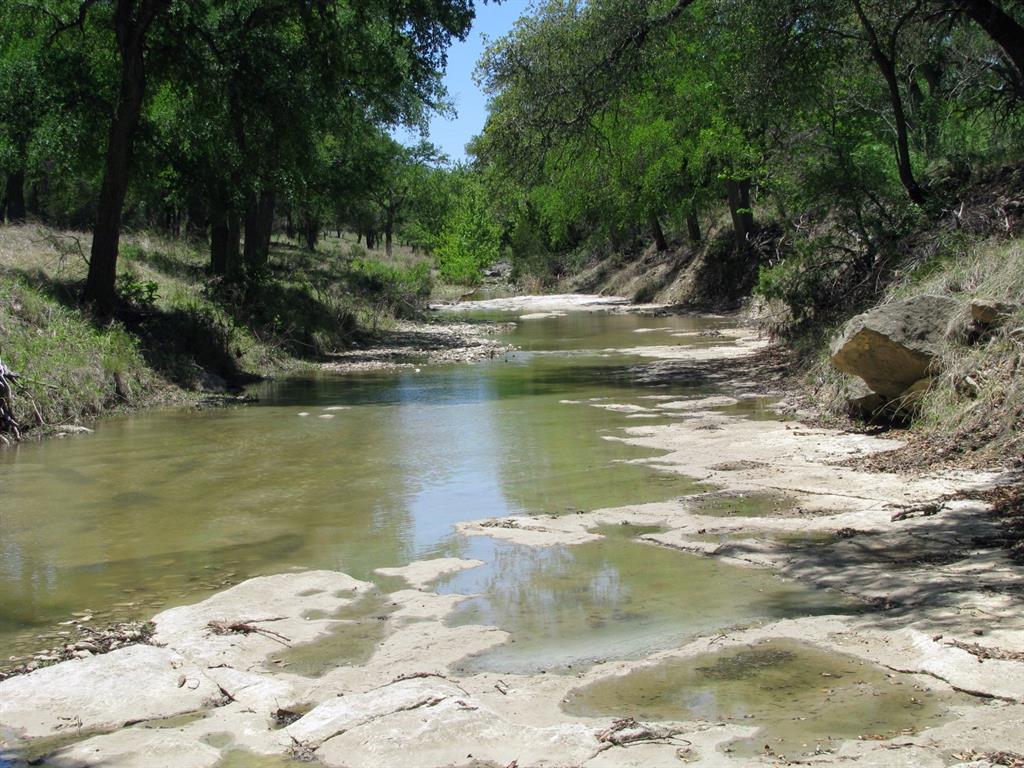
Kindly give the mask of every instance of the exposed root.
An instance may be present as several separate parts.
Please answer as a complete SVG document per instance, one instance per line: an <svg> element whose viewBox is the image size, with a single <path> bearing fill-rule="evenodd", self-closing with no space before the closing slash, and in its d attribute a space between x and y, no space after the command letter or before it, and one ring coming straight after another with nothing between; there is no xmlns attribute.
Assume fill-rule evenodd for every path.
<svg viewBox="0 0 1024 768"><path fill-rule="evenodd" d="M1012 651L996 647L988 647L973 643L965 643L955 640L951 640L947 645L963 650L977 657L979 662L991 659L996 660L1024 661L1024 652Z"/></svg>
<svg viewBox="0 0 1024 768"><path fill-rule="evenodd" d="M216 634L222 635L229 634L262 634L286 645L290 644L290 639L276 632L255 625L253 621L268 621L279 620L279 618L235 621L233 622L216 620L208 622L208 627Z"/></svg>
<svg viewBox="0 0 1024 768"><path fill-rule="evenodd" d="M953 755L954 759L961 760L967 762L986 762L995 766L1002 766L1008 768L1024 768L1024 755L1007 751L988 752L988 753L971 750L966 750Z"/></svg>
<svg viewBox="0 0 1024 768"><path fill-rule="evenodd" d="M652 725L638 722L633 717L614 720L611 726L597 735L597 740L608 747L615 746L626 746L644 742L664 742L672 740L681 730L672 726Z"/></svg>
<svg viewBox="0 0 1024 768"><path fill-rule="evenodd" d="M0 358L0 432L10 432L16 439L20 439L20 425L14 415L13 406L13 389L19 375L7 367Z"/></svg>

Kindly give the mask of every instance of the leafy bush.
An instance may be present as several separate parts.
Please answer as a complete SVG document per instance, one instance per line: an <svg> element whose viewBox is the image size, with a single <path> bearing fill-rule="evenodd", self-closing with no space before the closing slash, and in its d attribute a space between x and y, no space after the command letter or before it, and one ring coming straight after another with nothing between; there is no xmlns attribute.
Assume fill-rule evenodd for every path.
<svg viewBox="0 0 1024 768"><path fill-rule="evenodd" d="M419 312L429 297L432 289L432 282L429 264L423 261L409 268L404 268L371 260L357 259L350 264L349 283L354 292L361 294L371 301L378 310L390 311L399 316L413 316Z"/></svg>
<svg viewBox="0 0 1024 768"><path fill-rule="evenodd" d="M129 273L123 272L118 275L117 282L117 290L122 299L134 305L144 308L150 308L154 306L159 296L159 286L154 280L141 280Z"/></svg>
<svg viewBox="0 0 1024 768"><path fill-rule="evenodd" d="M479 184L470 184L466 189L445 224L437 251L438 269L443 279L452 283L472 285L480 281L483 269L499 259L501 230L491 215L483 189Z"/></svg>

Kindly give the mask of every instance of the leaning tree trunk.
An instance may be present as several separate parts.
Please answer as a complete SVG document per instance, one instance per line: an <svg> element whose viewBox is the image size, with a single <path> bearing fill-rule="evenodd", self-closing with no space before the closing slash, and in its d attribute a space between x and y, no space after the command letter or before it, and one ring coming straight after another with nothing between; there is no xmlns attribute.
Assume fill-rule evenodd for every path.
<svg viewBox="0 0 1024 768"><path fill-rule="evenodd" d="M852 0L859 20L866 35L869 48L877 67L885 80L893 113L893 119L896 135L896 150L898 173L910 199L916 204L923 205L926 200L925 193L917 181L913 172L909 144L909 134L905 109L893 58L891 54L895 44L895 32L890 37L890 54L886 53L878 37L859 0Z"/></svg>
<svg viewBox="0 0 1024 768"><path fill-rule="evenodd" d="M700 223L695 211L691 210L686 219L689 240L693 244L698 244L701 242L702 238Z"/></svg>
<svg viewBox="0 0 1024 768"><path fill-rule="evenodd" d="M958 6L996 42L1012 62L1020 75L1024 78L1024 27L995 3L990 0L960 0Z"/></svg>
<svg viewBox="0 0 1024 768"><path fill-rule="evenodd" d="M656 214L649 214L649 222L653 238L658 252L663 252L668 250L668 244L663 230Z"/></svg>
<svg viewBox="0 0 1024 768"><path fill-rule="evenodd" d="M8 174L6 188L7 216L11 224L23 223L26 219L26 206L24 190L25 174L22 169Z"/></svg>
<svg viewBox="0 0 1024 768"><path fill-rule="evenodd" d="M749 235L753 232L754 222L750 196L751 180L748 178L736 180L732 179L727 180L726 185L729 206L738 252L746 251L749 241Z"/></svg>
<svg viewBox="0 0 1024 768"><path fill-rule="evenodd" d="M169 0L138 0L118 0L114 18L118 49L121 60L120 86L115 113L110 127L88 272L83 299L102 314L109 314L114 307L116 270L123 206L130 178L131 157L145 93L145 43L148 30L154 19L168 4Z"/></svg>

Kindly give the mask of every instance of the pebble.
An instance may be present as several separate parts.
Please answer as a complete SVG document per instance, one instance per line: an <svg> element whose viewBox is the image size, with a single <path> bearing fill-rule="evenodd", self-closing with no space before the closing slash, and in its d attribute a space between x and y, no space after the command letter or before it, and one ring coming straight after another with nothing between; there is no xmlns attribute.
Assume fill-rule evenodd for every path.
<svg viewBox="0 0 1024 768"><path fill-rule="evenodd" d="M300 417L308 417L310 414L307 412L299 412L297 415Z"/></svg>

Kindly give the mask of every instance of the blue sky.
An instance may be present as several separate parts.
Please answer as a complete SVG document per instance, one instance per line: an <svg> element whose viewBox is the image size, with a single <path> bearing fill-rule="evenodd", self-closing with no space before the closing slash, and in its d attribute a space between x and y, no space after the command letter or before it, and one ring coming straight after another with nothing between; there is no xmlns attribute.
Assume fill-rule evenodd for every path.
<svg viewBox="0 0 1024 768"><path fill-rule="evenodd" d="M434 115L431 120L429 140L440 148L452 161L465 159L464 145L482 130L486 117L486 97L473 82L472 75L477 61L485 47L483 36L493 40L510 31L514 23L529 7L528 0L505 0L499 6L490 1L487 5L477 0L476 15L472 28L464 42L457 42L450 48L444 82L459 114L456 118L450 119ZM395 137L403 141L414 141L418 138L404 131L399 131Z"/></svg>

